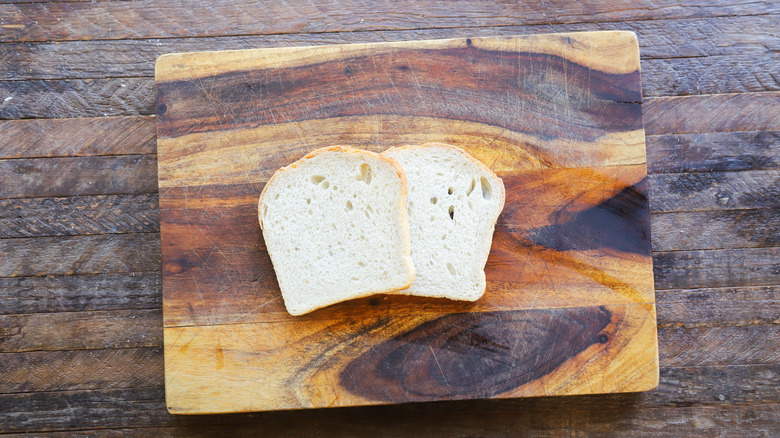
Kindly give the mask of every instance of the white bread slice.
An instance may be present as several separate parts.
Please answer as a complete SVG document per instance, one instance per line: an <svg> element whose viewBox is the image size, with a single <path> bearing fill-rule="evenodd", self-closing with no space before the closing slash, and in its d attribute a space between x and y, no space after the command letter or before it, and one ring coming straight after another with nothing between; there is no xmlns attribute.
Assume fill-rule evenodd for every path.
<svg viewBox="0 0 780 438"><path fill-rule="evenodd" d="M388 149L382 154L396 159L403 167L409 183L407 202L412 248L412 257L416 272L414 283L401 293L412 295L447 298L457 300L474 301L482 296L486 287L484 268L489 254L496 221L504 206L505 192L502 180L486 166L462 149L445 144L429 143L422 145Z"/></svg>
<svg viewBox="0 0 780 438"><path fill-rule="evenodd" d="M258 203L258 215L268 253L271 258L285 305L290 314L299 315L339 302L378 293L387 293L407 288L414 280L414 269L410 255L410 243L406 211L407 184L405 174L397 162L380 154L341 146L334 146L313 151L300 160L277 171L265 186Z"/></svg>

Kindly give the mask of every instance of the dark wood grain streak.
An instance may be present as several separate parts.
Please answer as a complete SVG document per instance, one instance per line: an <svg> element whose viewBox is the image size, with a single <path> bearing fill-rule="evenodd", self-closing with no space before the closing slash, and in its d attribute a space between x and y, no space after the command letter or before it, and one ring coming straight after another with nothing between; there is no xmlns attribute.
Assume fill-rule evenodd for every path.
<svg viewBox="0 0 780 438"><path fill-rule="evenodd" d="M763 209L711 211L675 213L658 213L651 216L652 229L656 232L652 233L652 247L656 251L742 248L757 247L755 248L780 246L780 208L765 208Z"/></svg>
<svg viewBox="0 0 780 438"><path fill-rule="evenodd" d="M528 239L534 244L559 251L614 250L642 255L650 255L650 239L649 230L650 220L648 212L647 181L644 177L639 183L624 188L608 198L593 206L582 209L574 201L553 212L553 224L524 231ZM501 213L511 221L512 216L520 216L524 212L518 211L526 207L524 202L506 209Z"/></svg>
<svg viewBox="0 0 780 438"><path fill-rule="evenodd" d="M139 309L160 309L162 304L162 295L161 276L159 272L138 272L86 275L68 275L37 277L0 278L0 302L5 303L0 309L0 314L19 314L94 311Z"/></svg>
<svg viewBox="0 0 780 438"><path fill-rule="evenodd" d="M58 351L37 351L21 353L0 353L4 375L0 383L0 394L10 394L24 392L65 391L101 388L129 388L159 386L163 384L163 362L162 347L154 348L134 348Z"/></svg>
<svg viewBox="0 0 780 438"><path fill-rule="evenodd" d="M43 313L20 315L0 315L0 353L48 350L127 348L160 346L162 342L162 313L160 309L140 309L133 310Z"/></svg>
<svg viewBox="0 0 780 438"><path fill-rule="evenodd" d="M682 80L694 85L698 76L683 66L695 62L697 58L737 55L736 60L745 58L760 59L772 54L779 47L770 29L780 24L780 15L758 15L758 16L681 19L662 19L616 22L570 23L480 27L432 28L415 30L365 31L205 37L192 38L136 39L18 43L6 43L6 63L0 64L0 79L10 80L73 79L124 77L150 77L154 75L154 62L158 56L168 53L354 43L518 35L605 30L629 30L637 32L644 71L650 68L659 69L658 64L647 64L647 60L663 59L666 67L685 74L677 74L674 79L679 85ZM664 86L665 76L644 75L645 90ZM758 78L733 76L729 79L738 83L754 84ZM711 65L709 72L727 72L729 66ZM719 62L729 64L728 59L719 58Z"/></svg>
<svg viewBox="0 0 780 438"><path fill-rule="evenodd" d="M102 117L96 118L8 120L0 122L0 158L28 158L78 156L144 154L154 154L156 150L156 124L154 116L130 117Z"/></svg>
<svg viewBox="0 0 780 438"><path fill-rule="evenodd" d="M409 331L372 347L365 353L350 362L340 373L340 384L349 391L375 401L390 402L404 400L456 399L467 396L491 397L521 386L546 375L593 344L607 344L610 336L602 332L611 322L611 313L604 308L588 308L555 309L509 312L487 312L475 314L450 314L422 324Z"/></svg>
<svg viewBox="0 0 780 438"><path fill-rule="evenodd" d="M157 84L158 135L165 138L216 130L248 128L277 123L372 114L399 114L443 118L485 123L516 131L534 127L534 135L544 138L561 138L565 123L578 124L576 140L591 141L606 133L641 129L641 114L638 72L619 75L603 73L553 55L479 49L475 45L451 49L399 49L365 56L359 56L297 67L233 71L191 81L162 82ZM552 89L565 84L569 88L564 103ZM442 99L441 93L456 94L463 105L450 105L449 98ZM568 105L568 120L562 120L556 112L559 105ZM490 77L479 73L487 69L492 71ZM308 99L313 93L319 97L315 102ZM327 89L317 89L323 83L329 84ZM510 111L520 105L525 111ZM221 104L217 107L210 103L216 100Z"/></svg>
<svg viewBox="0 0 780 438"><path fill-rule="evenodd" d="M54 198L38 198L6 199L0 200L0 238L38 237L93 234L138 233L142 232L159 233L159 215L157 194L141 194L139 195L116 195L78 196Z"/></svg>
<svg viewBox="0 0 780 438"><path fill-rule="evenodd" d="M22 41L158 38L190 36L269 34L311 32L353 31L371 29L406 29L440 27L491 26L514 24L611 22L635 19L733 16L775 13L779 9L772 3L747 3L725 0L694 6L686 5L674 0L623 0L607 5L590 4L578 6L559 0L554 0L543 10L527 4L502 4L499 8L490 2L480 1L459 5L456 14L450 6L431 1L420 1L400 12L397 4L388 0L376 2L369 6L354 0L330 4L293 6L269 1L185 1L165 6L149 0L133 2L88 2L37 4L11 4L0 6L0 19L10 26L0 40L13 42ZM555 10L554 16L544 11Z"/></svg>
<svg viewBox="0 0 780 438"><path fill-rule="evenodd" d="M159 271L161 262L160 253L160 240L158 235L153 233L107 235L5 239L0 239L0 253L6 256L0 259L0 277L15 277L84 274L123 273Z"/></svg>
<svg viewBox="0 0 780 438"><path fill-rule="evenodd" d="M420 427L430 427L432 432L439 430L441 422L462 421L468 425L472 418L493 418L496 412L504 412L516 419L540 426L560 425L561 414L576 419L578 424L603 427L604 412L612 413L632 424L639 410L667 407L694 407L699 410L744 405L780 405L780 399L772 384L780 373L780 365L742 365L721 367L690 367L661 369L661 384L657 390L642 394L621 394L480 401L468 401L403 404L383 407L366 407L208 416L172 416L165 411L163 386L79 391L38 392L0 395L0 405L6 408L0 412L0 432L71 430L98 426L104 428L172 426L215 426L229 424L278 424L272 429L285 430L295 424L312 434L320 433L324 430L342 431L345 424L382 424L388 430L397 430L399 423L409 424L418 431ZM357 425L355 430L366 431ZM389 425L387 417L393 418Z"/></svg>
<svg viewBox="0 0 780 438"><path fill-rule="evenodd" d="M17 198L78 196L83 195L126 194L153 193L157 191L156 179L157 175L156 157L152 155L126 155L124 156L89 157L35 158L0 160L0 199Z"/></svg>
<svg viewBox="0 0 780 438"><path fill-rule="evenodd" d="M684 134L650 135L646 136L647 148L648 173L672 173L755 170L780 168L780 131L755 131L751 132L724 132L700 134Z"/></svg>

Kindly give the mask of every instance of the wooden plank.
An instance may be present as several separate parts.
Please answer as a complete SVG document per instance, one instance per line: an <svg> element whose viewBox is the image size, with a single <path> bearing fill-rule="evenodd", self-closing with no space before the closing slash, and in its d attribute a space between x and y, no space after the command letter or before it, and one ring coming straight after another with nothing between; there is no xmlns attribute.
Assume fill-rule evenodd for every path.
<svg viewBox="0 0 780 438"><path fill-rule="evenodd" d="M161 262L159 235L151 233L38 238L0 239L0 254L5 255L0 260L0 277L12 277L58 275L120 273L159 271Z"/></svg>
<svg viewBox="0 0 780 438"><path fill-rule="evenodd" d="M654 251L694 250L701 249L720 249L780 246L780 208L770 208L766 209L710 211L674 213L659 213L651 215L652 243Z"/></svg>
<svg viewBox="0 0 780 438"><path fill-rule="evenodd" d="M135 309L160 309L162 302L161 276L159 272L132 272L128 273L31 277L0 278L0 302L5 303L0 309L0 314L27 313L68 312Z"/></svg>
<svg viewBox="0 0 780 438"><path fill-rule="evenodd" d="M692 436L717 436L725 431L732 437L752 438L758 436L775 436L780 434L778 425L780 404L736 405L724 403L714 406L682 406L642 407L641 414L637 414L630 405L606 410L591 408L580 410L576 408L548 411L530 405L527 409L474 414L447 414L443 412L428 414L423 418L404 418L392 423L378 416L357 415L357 418L320 420L297 422L283 418L266 418L241 423L168 426L101 429L79 429L79 437L100 437L153 436L206 438L219 435L276 437L316 435L326 437L360 437L369 434L377 436L411 436L422 434L428 437L477 436L510 436L514 435L554 437L570 437L574 434L620 434L630 429L631 436L685 438ZM72 437L74 432L37 432L36 436L47 438ZM9 438L27 436L22 434L8 434Z"/></svg>
<svg viewBox="0 0 780 438"><path fill-rule="evenodd" d="M151 347L162 345L162 314L160 309L131 310L44 313L12 315L0 315L0 331L6 334L0 341L0 353L48 350L94 349Z"/></svg>
<svg viewBox="0 0 780 438"><path fill-rule="evenodd" d="M691 134L715 132L770 131L780 131L780 91L759 93L721 94L702 96L687 96L645 99L644 108L644 127L647 135L676 134Z"/></svg>
<svg viewBox="0 0 780 438"><path fill-rule="evenodd" d="M0 81L0 95L5 96L0 107L0 119L90 117L148 115L154 113L154 80L149 77L134 78L84 79L61 80L9 81Z"/></svg>
<svg viewBox="0 0 780 438"><path fill-rule="evenodd" d="M141 340L136 328L130 327L130 335L139 337L138 345L120 348L72 349L70 345L63 349L13 352L0 353L6 368L5 378L0 384L0 393L60 391L68 391L80 389L105 389L110 388L159 386L163 384L163 355L160 338L146 347ZM778 354L774 348L779 332L775 324L769 322L760 326L668 327L659 329L661 365L668 368L715 367L727 365L772 365L776 363ZM100 324L98 319L92 326L84 326L84 333ZM744 303L757 308L762 302L756 301ZM98 338L99 333L89 335Z"/></svg>
<svg viewBox="0 0 780 438"><path fill-rule="evenodd" d="M143 310L87 311L0 316L0 328L9 335L0 342L0 352L19 352L23 351L153 347L162 345L160 327L161 315L158 309ZM777 323L778 305L777 286L762 287L658 291L660 336L669 342L661 342L661 349L674 348L701 350L693 347L692 341L703 342L703 334L686 334L687 344L680 339L668 340L681 333L677 328L719 328L737 326L732 334L727 330L721 334L707 334L708 337L730 342L752 335L744 326ZM768 348L762 343L775 342L761 330L772 330L771 326L752 330L765 336L765 341L754 339L743 344L775 355L773 348ZM717 341L705 349L710 354L716 354ZM687 366L706 364L696 362L686 363ZM674 354L678 361L685 354Z"/></svg>
<svg viewBox="0 0 780 438"><path fill-rule="evenodd" d="M153 193L157 191L156 179L157 175L156 157L152 155L125 155L119 156L44 158L33 158L0 160L0 199L43 197L57 197L114 194L128 194Z"/></svg>
<svg viewBox="0 0 780 438"><path fill-rule="evenodd" d="M651 135L646 136L647 149L648 173L673 173L696 172L731 171L771 169L780 168L780 131L754 131L752 132L720 132L716 133Z"/></svg>
<svg viewBox="0 0 780 438"><path fill-rule="evenodd" d="M686 327L743 326L767 324L778 324L780 312L780 285L767 286L727 288L708 288L673 290L657 290L656 294L658 309L657 318L660 332L667 327Z"/></svg>
<svg viewBox="0 0 780 438"><path fill-rule="evenodd" d="M0 262L0 277L11 277L37 275L69 275L83 273L100 274L104 271L140 275L136 272L159 272L160 266L159 251L159 238L153 234L86 236L63 238L8 239L0 241L8 257ZM776 248L658 252L654 254L654 265L656 289L673 289L703 287L721 287L751 285L771 285L776 283ZM85 305L78 295L80 284L92 289L91 281L71 280L51 278L52 284L65 284L64 289L68 291L64 297L67 306ZM53 296L42 289L36 297L31 297L34 306L50 306L59 307L60 303L47 303L44 297ZM4 280L12 288L17 284L24 284L33 288L38 284L49 284L46 277L39 280ZM99 251L104 255L99 257L93 253ZM158 287L156 281L149 279L150 283ZM155 291L144 291L143 294L153 294ZM6 293L10 294L17 289L9 289ZM100 305L111 305L110 301ZM133 271L132 266L141 268ZM91 297L90 302L99 298ZM367 306L374 305L366 301Z"/></svg>
<svg viewBox="0 0 780 438"><path fill-rule="evenodd" d="M778 274L780 270L780 247L771 248L681 251L663 252L657 252L653 254L656 290L669 289L723 287L757 286L777 284Z"/></svg>
<svg viewBox="0 0 780 438"><path fill-rule="evenodd" d="M64 198L29 198L0 200L0 238L38 237L95 234L108 234L149 232L154 233L159 232L159 217L157 200L157 194L142 194L138 195L118 195L76 196ZM96 185L100 185L101 181L93 181Z"/></svg>
<svg viewBox="0 0 780 438"><path fill-rule="evenodd" d="M120 116L155 114L152 78L143 78L24 81L0 81L0 91L12 98L0 105L0 119ZM644 107L646 134L689 134L714 132L767 131L780 131L778 103L780 96L778 92L723 94L696 96L646 97Z"/></svg>
<svg viewBox="0 0 780 438"><path fill-rule="evenodd" d="M3 158L19 158L35 156L131 155L156 152L156 125L153 116L120 117L107 117L72 119L33 119L0 121L0 125L9 136L0 138ZM755 131L751 132L720 132L716 133L647 135L648 173L679 173L693 171L700 172L772 169L778 167L776 157L780 143L780 131ZM57 132L56 139L50 134L36 136L36 132L52 132ZM116 136L116 131L127 132L128 136ZM31 137L35 141L21 142L25 137ZM82 143L90 146L85 149L79 149ZM84 137L96 131L96 136ZM16 138L20 140L11 141L7 138ZM114 136L109 136L109 132L114 132ZM136 132L140 138L136 141Z"/></svg>
<svg viewBox="0 0 780 438"><path fill-rule="evenodd" d="M643 95L648 96L666 96L775 91L780 90L780 77L775 73L780 57L777 53L770 53L758 56L752 55L689 57L665 59L651 59L642 63L643 83ZM661 80L647 80L651 77Z"/></svg>
<svg viewBox="0 0 780 438"><path fill-rule="evenodd" d="M161 347L87 350L42 351L0 354L4 364L5 379L0 384L0 401L4 394L23 393L44 393L48 391L103 390L115 388L141 388L161 386L163 381L163 356ZM663 348L660 353L666 368L662 370L662 386L655 391L663 394L652 405L662 403L679 389L684 391L691 382L689 370L704 370L705 374L723 375L723 363L731 363L725 368L743 367L743 363L752 362L749 366L764 369L765 379L772 379L772 370L767 374L767 367L776 368L776 353L772 347L777 342L778 330L769 324L751 332L744 327L733 327L702 329L662 329L660 334ZM719 386L709 389L713 391L722 391ZM763 392L771 391L771 386Z"/></svg>
<svg viewBox="0 0 780 438"><path fill-rule="evenodd" d="M602 427L612 411L629 422L647 409L658 409L669 414L689 406L690 411L747 405L756 407L780 405L774 381L780 369L777 365L744 366L675 368L662 370L662 382L657 390L642 394L617 394L594 396L550 397L504 400L470 401L393 405L380 408L373 407L272 412L215 416L171 416L165 410L163 387L77 391L40 392L0 395L0 432L47 431L101 428L186 426L193 427L214 427L227 424L238 425L264 424L269 426L269 432L301 430L303 435L342 431L346 425L355 425L356 436L362 436L367 427L377 426L377 430L388 431L411 424L418 431L441 424L469 423L474 418L489 419L502 413L523 423L528 422L535 428L560 427L562 418L574 419L576 424L592 424L594 428ZM777 419L776 409L768 419Z"/></svg>
<svg viewBox="0 0 780 438"><path fill-rule="evenodd" d="M0 81L0 94L11 97L0 106L0 119L82 117L150 115L155 113L153 80L147 76L135 77L86 78ZM689 94L758 92L763 91L769 92L780 89L776 78L771 75L772 67L777 64L777 55L765 55L759 58L752 55L728 55L723 57L703 58L675 58L663 60L645 60L642 64L645 96L652 97ZM688 106L694 106L693 111L701 111L700 107L688 102ZM712 124L717 129L723 129L717 122Z"/></svg>
<svg viewBox="0 0 780 438"><path fill-rule="evenodd" d="M156 123L153 116L129 117L112 117L61 119L33 119L6 121L0 121L0 130L3 134L0 138L0 158L22 158L145 154L156 154Z"/></svg>
<svg viewBox="0 0 780 438"><path fill-rule="evenodd" d="M159 214L156 194L81 196L65 198L31 198L0 200L0 238L37 237L144 232L159 232ZM778 208L761 209L654 213L651 217L653 250L660 251L703 249L718 249L777 246L778 228ZM674 204L671 208L686 208L682 204L678 206ZM649 181L654 182L652 175Z"/></svg>
<svg viewBox="0 0 780 438"><path fill-rule="evenodd" d="M650 176L650 210L654 213L685 210L690 211L771 208L780 207L780 170L756 170L743 172L721 172L658 174Z"/></svg>
<svg viewBox="0 0 780 438"><path fill-rule="evenodd" d="M760 364L777 365L780 360L780 351L769 346L780 344L780 325L775 323L766 325L729 327L676 328L672 327L659 331L659 359L662 366L669 367L702 366L748 365Z"/></svg>
<svg viewBox="0 0 780 438"><path fill-rule="evenodd" d="M25 43L6 43L7 63L0 65L0 80L77 79L119 77L149 77L154 75L154 61L161 55L168 53L334 44L518 35L603 30L628 30L637 32L642 60L663 59L670 62L667 67L675 65L672 59L679 60L733 55L750 56L755 59L768 55L778 48L778 42L770 30L780 25L780 15L753 15L710 18L684 19L660 19L635 21L545 24L479 27L432 28L414 30L331 32L184 38L104 40ZM647 74L648 63L643 64L645 86L656 84L662 85L665 78ZM695 80L699 74L682 76L677 73L675 80ZM711 70L718 73L729 66L714 65ZM735 80L756 81L756 77L746 78L731 77Z"/></svg>
<svg viewBox="0 0 780 438"><path fill-rule="evenodd" d="M24 392L37 392L105 388L129 388L159 386L163 384L163 361L162 348L132 348L62 351L36 351L20 353L0 353L0 359L3 364L3 378L0 382L0 393L5 394Z"/></svg>
<svg viewBox="0 0 780 438"><path fill-rule="evenodd" d="M497 9L490 1L473 2L459 6L457 14L453 14L451 7L431 1L418 2L400 10L397 4L386 0L374 3L370 8L354 0L331 4L293 6L274 2L227 1L205 2L192 0L163 5L149 0L134 2L109 2L32 4L28 3L0 5L0 19L6 26L6 34L0 37L0 41L84 40L224 35L278 34L282 33L350 31L370 29L401 29L472 26L492 26L516 24L595 22L645 19L755 15L779 12L773 3L747 4L723 0L703 5L689 6L674 0L623 0L607 5L576 6L564 1L556 0L543 9L524 4L506 4ZM548 14L546 10L556 10L555 16Z"/></svg>

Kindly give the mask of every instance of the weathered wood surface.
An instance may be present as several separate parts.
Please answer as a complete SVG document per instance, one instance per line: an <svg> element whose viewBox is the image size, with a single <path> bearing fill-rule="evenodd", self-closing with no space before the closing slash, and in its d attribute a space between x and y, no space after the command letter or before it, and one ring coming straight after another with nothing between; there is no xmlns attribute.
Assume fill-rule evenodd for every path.
<svg viewBox="0 0 780 438"><path fill-rule="evenodd" d="M154 75L154 62L157 57L166 53L332 44L518 35L603 30L628 30L638 33L642 61L659 60L653 63L643 62L643 71L653 65L683 65L705 57L725 60L724 56L765 58L777 49L778 43L772 32L780 20L774 14L698 19L665 19L622 22L562 23L558 24L475 27L431 28L412 30L367 30L363 31L202 37L196 38L171 38L29 42L8 44L8 63L0 65L0 79L24 80L47 79L77 79L117 77L150 77ZM742 78L730 76L731 80L742 80L746 83L758 83L759 77ZM645 87L661 82L661 77L648 76ZM691 81L691 75L680 75L677 81ZM771 72L760 71L761 76Z"/></svg>
<svg viewBox="0 0 780 438"><path fill-rule="evenodd" d="M159 59L156 72L167 401L171 413L215 413L458 399L643 391L657 385L655 316L651 267L646 173L637 44L634 35L623 31L499 38L476 38L399 43L172 55ZM263 182L279 167L316 148L344 142L374 149L412 142L438 141L460 145L503 176L507 197L486 268L488 285L485 297L472 304L400 297L373 297L332 306L302 317L291 317L285 312L256 221L256 199Z"/></svg>
<svg viewBox="0 0 780 438"><path fill-rule="evenodd" d="M497 5L484 3L448 5L446 12L430 1L403 7L379 3L377 10L352 1L333 3L337 14L321 14L321 6L289 7L273 5L276 16L267 20L268 9L253 13L251 22L236 17L234 9L223 15L212 15L212 5L224 8L227 3L77 2L38 2L2 0L0 10L0 119L0 148L0 159L155 154L156 126L152 74L155 57L168 52L530 34L590 30L632 30L638 34L641 48L649 201L664 198L662 212L650 214L656 278L661 365L660 388L641 394L430 403L381 407L272 412L260 414L194 417L171 416L164 411L162 341L147 342L144 337L160 327L160 315L135 325L130 310L161 309L159 247L133 236L119 244L109 237L116 233L156 233L159 227L154 180L155 156L143 162L145 182L129 184L127 192L116 193L116 176L107 171L80 179L102 187L80 197L65 184L59 196L43 188L16 188L14 193L32 193L2 201L0 228L6 250L20 237L21 250L0 253L2 266L31 266L0 280L0 315L24 315L30 344L14 333L15 352L0 353L0 432L29 436L210 436L219 435L418 436L522 435L527 436L616 435L649 436L780 436L780 408L776 351L779 321L776 200L762 196L754 206L719 206L713 192L669 195L653 179L660 174L672 174L663 181L707 181L707 176L685 178L686 173L740 173L725 179L739 194L768 191L773 180L751 172L777 169L780 97L777 93L777 2L722 2L692 5L658 0L598 5L572 3ZM70 252L104 245L106 237L110 247L86 264ZM106 315L119 326L103 349L101 320L88 315ZM78 312L85 329L69 337L63 329L75 320L61 312ZM131 217L150 221L141 231ZM149 212L133 204L133 198L149 204ZM48 336L59 349L41 344ZM244 7L261 9L269 5L251 3ZM0 327L0 341L12 334ZM18 117L45 117L39 120L12 120ZM114 258L131 261L122 267ZM130 319L119 324L118 314Z"/></svg>
<svg viewBox="0 0 780 438"><path fill-rule="evenodd" d="M432 1L417 2L400 12L396 3L386 0L368 6L358 1L350 0L337 4L308 5L300 7L268 1L258 2L243 0L238 2L189 0L167 4L144 0L137 5L112 1L38 4L25 3L0 5L0 18L5 24L6 34L0 37L0 41L24 41L156 38L183 36L246 35L313 32L353 31L367 29L406 29L440 27L491 26L514 24L536 24L638 20L652 18L687 18L756 15L778 12L778 6L772 2L742 3L732 0L721 0L702 5L684 5L676 0L621 0L612 4L589 4L584 7L560 0L556 0L541 8L520 3L512 3L499 6L487 1L461 3L456 14L451 6ZM274 17L264 21L258 17ZM549 14L548 10L555 10L556 14Z"/></svg>

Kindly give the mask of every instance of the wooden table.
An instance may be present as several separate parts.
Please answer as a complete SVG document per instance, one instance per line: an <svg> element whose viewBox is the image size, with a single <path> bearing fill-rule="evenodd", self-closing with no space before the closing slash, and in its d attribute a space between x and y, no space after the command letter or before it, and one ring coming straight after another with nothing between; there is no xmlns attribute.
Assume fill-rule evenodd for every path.
<svg viewBox="0 0 780 438"><path fill-rule="evenodd" d="M266 1L72 1L41 4L12 0L0 4L0 225L0 432L52 436L159 435L404 436L541 435L619 434L681 436L780 436L780 56L780 3L718 0L694 7L670 0L624 0L584 5L556 0L537 4L421 1L411 4L346 0L319 5ZM169 52L576 31L582 30L631 30L638 33L641 51L661 370L659 389L636 394L436 403L214 416L171 416L164 407L160 259L153 69L156 56Z"/></svg>

